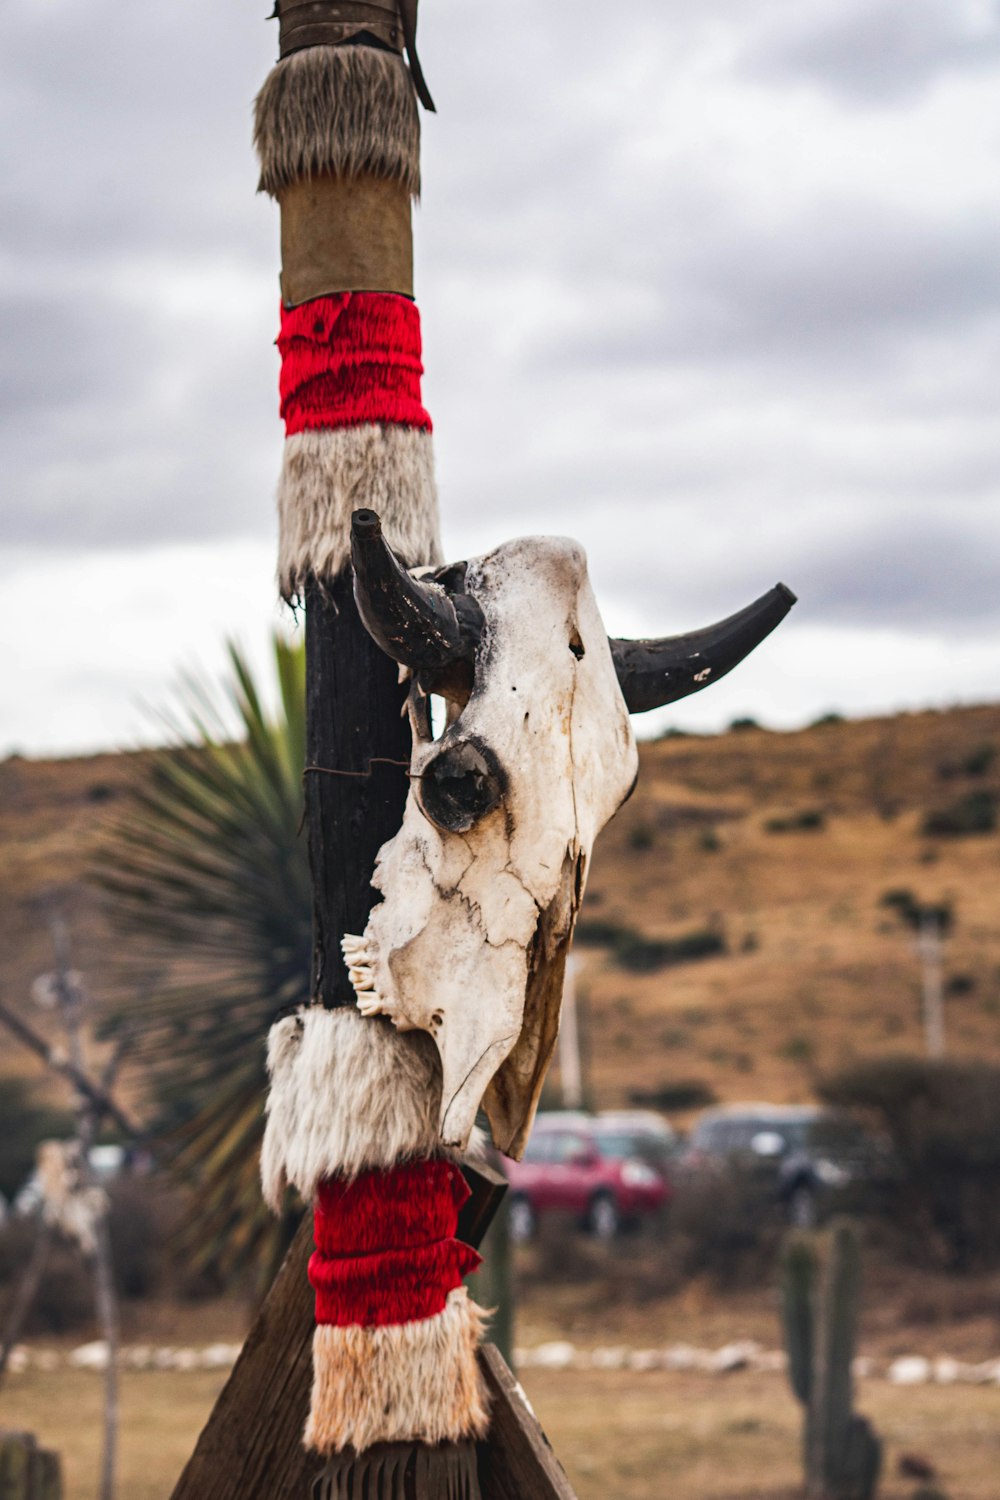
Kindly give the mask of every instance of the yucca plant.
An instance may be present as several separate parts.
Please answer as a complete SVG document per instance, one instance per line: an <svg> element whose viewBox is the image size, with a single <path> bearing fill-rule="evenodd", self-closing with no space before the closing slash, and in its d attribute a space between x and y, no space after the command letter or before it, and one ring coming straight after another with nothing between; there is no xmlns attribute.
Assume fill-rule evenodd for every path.
<svg viewBox="0 0 1000 1500"><path fill-rule="evenodd" d="M103 847L97 876L109 898L110 918L132 954L139 953L145 980L128 1005L133 1054L145 1065L159 1111L159 1142L173 1170L191 1187L191 1207L181 1231L183 1249L195 1264L225 1276L252 1260L260 1281L268 1280L288 1240L289 1224L276 1223L262 1204L257 1178L265 1089L264 1057L267 1031L275 1016L307 999L310 962L310 888L305 840L301 833L305 722L304 648L274 637L273 649L280 694L280 710L269 716L244 653L229 643L230 676L220 689L192 676L185 679L174 710L164 717L171 744L151 756L134 788L127 816L117 818Z"/></svg>

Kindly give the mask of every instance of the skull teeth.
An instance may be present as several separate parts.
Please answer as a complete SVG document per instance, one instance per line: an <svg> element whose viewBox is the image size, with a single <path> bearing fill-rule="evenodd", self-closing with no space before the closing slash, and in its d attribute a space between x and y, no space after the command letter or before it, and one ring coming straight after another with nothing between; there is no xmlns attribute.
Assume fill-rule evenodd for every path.
<svg viewBox="0 0 1000 1500"><path fill-rule="evenodd" d="M350 966L349 973L350 980L356 991L370 991L374 989L375 980L371 967L364 965Z"/></svg>
<svg viewBox="0 0 1000 1500"><path fill-rule="evenodd" d="M365 1017L377 1016L383 1012L382 997L373 991L358 993L356 1004L359 1011Z"/></svg>

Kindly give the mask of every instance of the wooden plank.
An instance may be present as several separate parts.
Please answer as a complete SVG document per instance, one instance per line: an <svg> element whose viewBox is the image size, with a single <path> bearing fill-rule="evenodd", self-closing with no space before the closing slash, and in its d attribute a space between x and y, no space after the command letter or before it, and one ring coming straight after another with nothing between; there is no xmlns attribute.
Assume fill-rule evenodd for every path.
<svg viewBox="0 0 1000 1500"><path fill-rule="evenodd" d="M575 1493L521 1387L493 1344L485 1344L480 1351L479 1360L491 1401L491 1426L487 1439L480 1445L479 1466L481 1500L576 1500Z"/></svg>
<svg viewBox="0 0 1000 1500"><path fill-rule="evenodd" d="M0 1500L62 1500L61 1466L59 1456L51 1451L39 1448L33 1434L0 1432Z"/></svg>
<svg viewBox="0 0 1000 1500"><path fill-rule="evenodd" d="M464 1161L462 1169L471 1191L471 1196L459 1214L456 1234L458 1239L478 1249L494 1219L508 1187L507 1181L503 1174L483 1161L474 1166Z"/></svg>
<svg viewBox="0 0 1000 1500"><path fill-rule="evenodd" d="M310 1484L322 1467L322 1460L302 1449L301 1436L307 1414L312 1370L313 1300L307 1277L308 1260L313 1247L311 1215L304 1220L192 1454L172 1494L172 1500L306 1500Z"/></svg>

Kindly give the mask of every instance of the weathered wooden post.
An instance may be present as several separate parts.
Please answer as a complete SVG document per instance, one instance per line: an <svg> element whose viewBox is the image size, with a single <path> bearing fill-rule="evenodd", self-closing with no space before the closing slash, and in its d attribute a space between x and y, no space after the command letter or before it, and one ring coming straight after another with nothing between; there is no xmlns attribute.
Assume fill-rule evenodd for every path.
<svg viewBox="0 0 1000 1500"><path fill-rule="evenodd" d="M39 1447L33 1435L25 1433L0 1433L0 1495L5 1500L62 1500L63 1491L60 1460L57 1454Z"/></svg>
<svg viewBox="0 0 1000 1500"><path fill-rule="evenodd" d="M800 1233L789 1238L782 1260L782 1308L791 1385L804 1410L803 1449L807 1500L872 1500L876 1490L882 1455L881 1443L867 1419L853 1412L853 1366L860 1297L860 1246L856 1228L841 1220L822 1235Z"/></svg>
<svg viewBox="0 0 1000 1500"><path fill-rule="evenodd" d="M630 792L639 762L628 717L710 684L738 663L785 615L793 598L782 585L717 627L665 641L608 641L577 543L545 537L509 542L483 558L441 566L430 430L420 391L420 322L413 294L410 203L419 186L419 100L433 108L415 55L416 0L277 0L281 57L259 95L255 125L262 184L282 209L281 409L287 436L279 493L281 590L305 605L307 653L306 816L314 891L312 1002L274 1025L267 1048L271 1086L261 1165L265 1196L277 1207L289 1183L314 1207L315 1252L301 1232L177 1488L173 1500L303 1496L311 1479L316 1500L568 1496L572 1493L495 1349L480 1349L481 1314L460 1283L475 1262L476 1214L458 1170L481 1105L499 1150L521 1154L556 1040L565 964L596 834ZM433 694L448 700L448 725L436 738L429 707ZM306 1259L317 1306L314 1332L305 1290Z"/></svg>

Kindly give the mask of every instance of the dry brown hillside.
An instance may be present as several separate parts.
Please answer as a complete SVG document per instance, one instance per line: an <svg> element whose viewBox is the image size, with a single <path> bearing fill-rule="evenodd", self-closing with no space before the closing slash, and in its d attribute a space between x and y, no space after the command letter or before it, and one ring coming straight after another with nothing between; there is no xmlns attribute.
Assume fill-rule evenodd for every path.
<svg viewBox="0 0 1000 1500"><path fill-rule="evenodd" d="M863 1052L921 1048L918 969L910 937L879 900L890 889L908 888L919 900L952 900L956 924L948 948L947 1038L955 1054L1000 1056L1000 832L932 836L921 831L928 813L965 807L982 817L1000 797L1000 705L853 722L833 722L790 734L747 728L716 737L676 737L643 746L639 789L602 837L591 873L579 944L591 1087L595 1103L612 1105L686 1081L700 1082L721 1099L798 1099L809 1096L815 1075ZM114 954L107 928L82 877L109 811L121 811L141 756L103 756L63 761L8 760L0 766L0 997L22 1005L29 981L50 963L44 911L54 903L69 917L78 959L98 997L106 993ZM627 964L653 966L671 956L655 945L689 937L724 944L723 952L638 973ZM4 1069L22 1065L6 1041L0 1043Z"/></svg>
<svg viewBox="0 0 1000 1500"><path fill-rule="evenodd" d="M959 1054L1000 1054L1000 835L928 836L921 832L928 813L992 807L1000 794L1000 706L818 725L794 734L747 729L717 737L669 739L645 747L638 791L606 832L595 860L584 917L638 929L654 939L714 928L724 937L726 953L639 976L622 969L607 950L578 948L586 963L580 983L590 1002L591 1078L601 1103L623 1103L634 1088L652 1091L683 1078L704 1081L722 1100L808 1098L814 1077L863 1053L921 1048L918 968L911 937L879 900L889 889L910 889L919 901L952 900L956 923L948 948L948 1049Z"/></svg>

